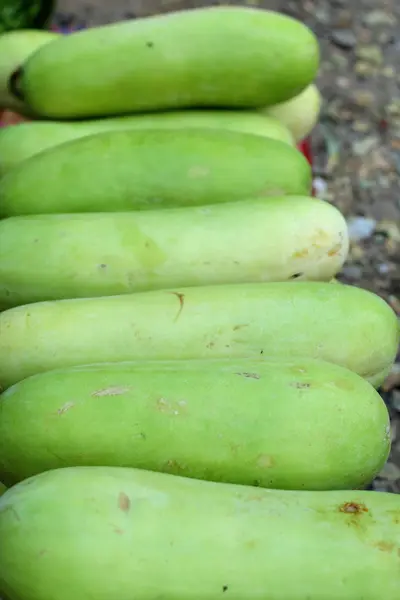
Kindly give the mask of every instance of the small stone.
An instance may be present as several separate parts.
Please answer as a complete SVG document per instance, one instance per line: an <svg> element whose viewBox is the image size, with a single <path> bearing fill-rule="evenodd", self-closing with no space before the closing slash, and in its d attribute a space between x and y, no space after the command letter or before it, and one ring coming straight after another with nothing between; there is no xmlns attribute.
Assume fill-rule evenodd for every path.
<svg viewBox="0 0 400 600"><path fill-rule="evenodd" d="M337 29L332 31L331 36L331 41L337 46L343 49L348 50L354 48L357 42L356 36L352 30L348 29Z"/></svg>
<svg viewBox="0 0 400 600"><path fill-rule="evenodd" d="M331 56L331 61L336 68L346 68L347 70L348 64L348 60L344 55L337 52L333 52Z"/></svg>
<svg viewBox="0 0 400 600"><path fill-rule="evenodd" d="M361 61L357 61L354 68L354 72L359 76L363 78L368 78L373 76L376 75L377 71L376 67L371 64L367 62Z"/></svg>
<svg viewBox="0 0 400 600"><path fill-rule="evenodd" d="M364 217L352 217L347 221L349 236L351 241L354 242L359 241L370 238L375 230L376 224L375 219Z"/></svg>
<svg viewBox="0 0 400 600"><path fill-rule="evenodd" d="M390 481L395 481L400 478L400 468L397 466L392 462L387 462L381 471L378 476L383 479L386 479Z"/></svg>
<svg viewBox="0 0 400 600"><path fill-rule="evenodd" d="M393 102L386 107L387 112L392 116L400 117L400 99L398 99Z"/></svg>
<svg viewBox="0 0 400 600"><path fill-rule="evenodd" d="M377 269L380 275L387 275L390 271L391 270L389 264L385 263L382 263L377 265Z"/></svg>
<svg viewBox="0 0 400 600"><path fill-rule="evenodd" d="M400 412L400 390L393 390L392 393L391 404L396 411Z"/></svg>
<svg viewBox="0 0 400 600"><path fill-rule="evenodd" d="M377 480L374 480L372 483L373 490L377 492L387 493L387 487L385 484L385 482Z"/></svg>
<svg viewBox="0 0 400 600"><path fill-rule="evenodd" d="M325 180L320 177L316 177L313 181L313 186L316 194L318 195L322 195L326 193L327 189L327 184L326 180Z"/></svg>
<svg viewBox="0 0 400 600"><path fill-rule="evenodd" d="M361 133L365 133L369 131L371 128L371 124L365 121L355 121L352 123L352 127L353 131Z"/></svg>
<svg viewBox="0 0 400 600"><path fill-rule="evenodd" d="M385 77L392 78L396 75L396 71L393 66L385 66L387 67L383 68L382 73Z"/></svg>
<svg viewBox="0 0 400 600"><path fill-rule="evenodd" d="M352 15L351 11L344 9L346 10L341 10L339 11L336 19L335 18L335 23L332 23L333 27L339 29L350 29L352 24Z"/></svg>
<svg viewBox="0 0 400 600"><path fill-rule="evenodd" d="M338 78L337 76L336 82L337 86L343 89L348 89L350 86L351 80L347 77L343 76L339 76Z"/></svg>
<svg viewBox="0 0 400 600"><path fill-rule="evenodd" d="M368 26L378 26L383 25L390 26L396 24L396 19L395 17L382 10L377 9L367 13L363 18L363 23Z"/></svg>
<svg viewBox="0 0 400 600"><path fill-rule="evenodd" d="M353 143L353 153L357 156L364 156L370 152L376 145L378 141L377 136L367 136L362 139Z"/></svg>
<svg viewBox="0 0 400 600"><path fill-rule="evenodd" d="M374 103L375 99L374 95L370 92L363 90L358 90L353 93L353 99L356 104L361 107L367 107L365 108L371 107Z"/></svg>
<svg viewBox="0 0 400 600"><path fill-rule="evenodd" d="M349 280L353 280L353 281L361 279L362 275L362 269L360 266L354 265L345 265L342 270L342 272L343 276Z"/></svg>
<svg viewBox="0 0 400 600"><path fill-rule="evenodd" d="M381 48L377 45L365 45L357 47L356 52L356 57L361 60L372 63L377 66L381 65L383 61L383 56Z"/></svg>
<svg viewBox="0 0 400 600"><path fill-rule="evenodd" d="M384 31L380 32L377 38L378 45L379 44L383 46L394 43L396 39L394 35L391 33L387 31Z"/></svg>
<svg viewBox="0 0 400 600"><path fill-rule="evenodd" d="M316 10L314 6L313 11L312 11L317 21L324 24L329 24L330 22L330 16L329 11L324 8L317 8Z"/></svg>

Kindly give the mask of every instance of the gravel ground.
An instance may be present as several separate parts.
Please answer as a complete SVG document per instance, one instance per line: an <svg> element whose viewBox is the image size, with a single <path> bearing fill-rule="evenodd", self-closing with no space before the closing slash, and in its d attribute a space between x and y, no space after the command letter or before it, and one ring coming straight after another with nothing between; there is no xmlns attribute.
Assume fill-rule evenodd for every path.
<svg viewBox="0 0 400 600"><path fill-rule="evenodd" d="M316 189L319 196L337 205L348 219L352 240L350 256L340 276L341 280L373 291L381 295L400 316L400 95L400 75L396 72L400 43L400 3L396 0L251 0L229 4L244 4L279 10L302 20L310 26L321 40L322 62L318 83L325 100L319 124L312 136L315 164ZM54 21L56 25L69 27L97 25L118 20L191 7L221 4L221 2L186 0L59 0ZM393 445L390 459L380 476L372 483L375 489L400 493L400 356L393 372L381 390L392 416Z"/></svg>

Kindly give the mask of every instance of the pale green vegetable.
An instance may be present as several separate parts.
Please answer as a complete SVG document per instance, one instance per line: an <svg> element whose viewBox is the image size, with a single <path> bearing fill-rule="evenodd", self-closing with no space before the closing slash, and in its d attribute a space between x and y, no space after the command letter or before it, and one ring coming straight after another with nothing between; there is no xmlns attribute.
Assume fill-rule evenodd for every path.
<svg viewBox="0 0 400 600"><path fill-rule="evenodd" d="M281 282L277 283L257 283L181 288L115 296L45 302L17 307L0 313L0 384L5 388L30 375L52 369L97 362L115 362L128 360L256 357L289 359L301 357L319 358L349 368L365 378L374 378L394 362L399 342L399 327L395 313L383 299L365 290L350 286L316 282Z"/></svg>
<svg viewBox="0 0 400 600"><path fill-rule="evenodd" d="M95 598L154 600L161 598L184 600L190 597L211 600L227 596L235 600L323 600L398 600L400 585L399 557L400 539L400 497L394 494L360 491L303 492L257 489L253 487L208 482L140 470L106 467L81 467L50 471L24 481L7 492L0 500L0 593L11 600L84 600Z"/></svg>
<svg viewBox="0 0 400 600"><path fill-rule="evenodd" d="M71 215L45 215L7 218L0 222L0 305L9 307L38 301L111 295L166 288L183 285L187 287L211 284L281 281L293 278L307 280L328 280L340 270L347 256L348 238L346 220L333 205L307 196L261 199L207 206L124 213L99 213Z"/></svg>

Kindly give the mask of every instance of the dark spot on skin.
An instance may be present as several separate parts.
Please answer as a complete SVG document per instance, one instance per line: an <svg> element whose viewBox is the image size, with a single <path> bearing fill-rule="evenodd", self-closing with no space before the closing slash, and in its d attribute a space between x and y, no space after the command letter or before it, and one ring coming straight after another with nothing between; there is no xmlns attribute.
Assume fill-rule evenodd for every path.
<svg viewBox="0 0 400 600"><path fill-rule="evenodd" d="M255 373L251 373L245 372L241 373L239 372L234 374L248 378L256 379L260 379L260 375L259 375Z"/></svg>
<svg viewBox="0 0 400 600"><path fill-rule="evenodd" d="M254 480L252 485L255 487L259 487L260 485L260 480Z"/></svg>
<svg viewBox="0 0 400 600"><path fill-rule="evenodd" d="M226 592L228 590L228 586L226 585L224 585L222 589L223 592Z"/></svg>
<svg viewBox="0 0 400 600"><path fill-rule="evenodd" d="M299 272L301 273L296 273L292 275L291 275L290 279L296 279L304 275L302 274L304 273Z"/></svg>
<svg viewBox="0 0 400 600"><path fill-rule="evenodd" d="M311 384L309 383L299 382L295 382L290 385L298 389L306 389L311 387Z"/></svg>
<svg viewBox="0 0 400 600"><path fill-rule="evenodd" d="M122 491L119 495L118 500L118 505L120 509L124 512L129 512L130 508L130 500L128 496L123 492Z"/></svg>
<svg viewBox="0 0 400 600"><path fill-rule="evenodd" d="M391 553L395 548L395 547L394 543L390 542L381 541L374 543L374 546L380 550L380 551L385 552Z"/></svg>
<svg viewBox="0 0 400 600"><path fill-rule="evenodd" d="M107 265L105 264L100 264L99 267L101 269L106 269L107 267Z"/></svg>
<svg viewBox="0 0 400 600"><path fill-rule="evenodd" d="M240 324L235 326L234 325L233 330L236 331L245 327L247 327L250 325L246 324Z"/></svg>
<svg viewBox="0 0 400 600"><path fill-rule="evenodd" d="M147 47L151 48L154 47L154 43L149 41L149 42L146 43Z"/></svg>
<svg viewBox="0 0 400 600"><path fill-rule="evenodd" d="M260 353L262 356L264 354L264 350L261 350Z"/></svg>
<svg viewBox="0 0 400 600"><path fill-rule="evenodd" d="M364 504L360 503L352 502L347 502L349 503L345 503L339 507L339 511L347 514L351 514L356 515L368 512L367 508Z"/></svg>
<svg viewBox="0 0 400 600"><path fill-rule="evenodd" d="M177 292L169 292L177 297L179 301L179 309L174 321L175 322L177 321L183 309L184 305L184 303L185 295L181 293Z"/></svg>
<svg viewBox="0 0 400 600"><path fill-rule="evenodd" d="M13 96L22 101L24 101L24 95L21 88L21 80L23 73L22 66L12 73L8 81L8 90Z"/></svg>

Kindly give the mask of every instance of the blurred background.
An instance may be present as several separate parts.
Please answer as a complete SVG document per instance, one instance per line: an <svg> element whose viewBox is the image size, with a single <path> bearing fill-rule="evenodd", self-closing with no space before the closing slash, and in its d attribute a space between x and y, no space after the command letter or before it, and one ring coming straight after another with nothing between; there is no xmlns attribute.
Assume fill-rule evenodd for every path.
<svg viewBox="0 0 400 600"><path fill-rule="evenodd" d="M400 51L400 0L251 0L240 2L227 2L184 0L58 0L51 19L51 26L65 32L128 18L134 18L186 8L222 4L248 5L277 10L298 18L311 27L320 40L323 59L317 84L324 98L319 122L309 140L313 165L315 195L338 206L348 221L352 244L349 258L339 277L342 281L371 290L383 297L400 316L400 72L397 68ZM400 493L400 356L392 372L380 391L391 412L393 443L391 458L373 485L374 489Z"/></svg>

